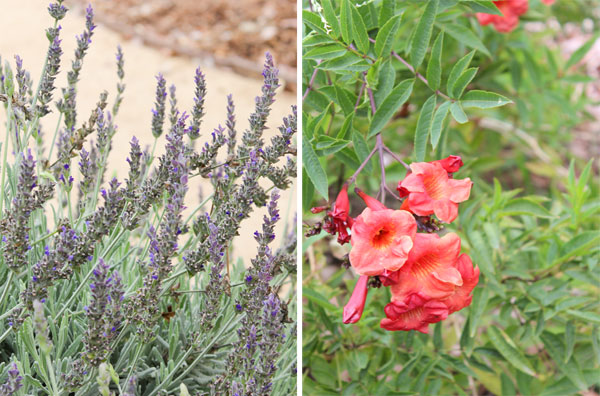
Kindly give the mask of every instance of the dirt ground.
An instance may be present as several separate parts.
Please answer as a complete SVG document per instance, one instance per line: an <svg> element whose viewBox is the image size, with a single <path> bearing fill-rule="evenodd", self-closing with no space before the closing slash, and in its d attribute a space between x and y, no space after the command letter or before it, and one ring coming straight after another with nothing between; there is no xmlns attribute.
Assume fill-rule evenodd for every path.
<svg viewBox="0 0 600 396"><path fill-rule="evenodd" d="M175 54L209 57L216 65L229 67L250 77L262 63L265 52L270 51L281 67L283 76L290 82L295 82L296 54L296 0L230 0L208 1L186 0L67 0L67 4L75 6L80 10L90 2L100 20L127 38L133 38ZM287 87L293 89L294 83Z"/></svg>
<svg viewBox="0 0 600 396"><path fill-rule="evenodd" d="M120 179L126 176L127 168L126 158L129 151L129 142L133 136L137 137L142 145L152 145L153 139L150 127L155 88L155 75L161 71L169 84L176 84L180 109L190 109L193 103L193 80L195 68L200 65L206 76L208 91L206 103L206 115L202 124L203 138L210 136L210 132L226 119L226 95L232 93L236 107L238 127L240 133L248 127L248 117L254 107L254 98L260 94L261 82L260 78L247 78L226 69L215 67L202 59L167 55L164 51L146 46L140 40L127 40L98 22L88 54L84 61L78 91L78 124L88 118L101 92L108 89L110 107L115 96L117 82L115 56L117 45L122 45L125 59L125 80L126 88L122 105L116 121L119 127L109 159L107 176L117 175ZM23 57L24 67L31 72L34 83L38 81L48 43L45 34L45 29L53 23L46 10L47 3L43 3L38 0L22 0L17 7L9 0L0 0L0 42L0 53L3 62L10 62L14 71L14 54ZM63 55L60 75L56 82L55 98L66 84L66 73L69 69L75 46L75 36L82 33L85 21L79 12L70 12L62 22ZM261 227L262 212L258 211L252 220L248 220L234 244L234 254L247 260L255 254L253 232ZM291 106L296 103L295 95L280 90L268 123L269 129L266 138L277 131L283 117L289 114ZM289 213L288 221L293 221L296 193L295 187L281 195L281 211L283 219ZM199 178L192 178L190 187L188 207L193 207L198 201L198 192L202 184L205 196L211 192L211 186ZM43 119L43 130L49 147L57 122L57 110ZM164 141L164 134L159 141L157 155L162 154ZM0 125L4 125L4 112L0 112ZM197 147L204 142L202 136ZM282 231L284 221L279 225Z"/></svg>

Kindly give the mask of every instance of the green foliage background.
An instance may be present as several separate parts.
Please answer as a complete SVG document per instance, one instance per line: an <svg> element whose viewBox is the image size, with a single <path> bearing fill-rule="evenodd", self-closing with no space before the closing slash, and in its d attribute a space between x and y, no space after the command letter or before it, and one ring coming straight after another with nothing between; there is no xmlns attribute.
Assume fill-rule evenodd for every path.
<svg viewBox="0 0 600 396"><path fill-rule="evenodd" d="M466 164L455 177L474 180L471 199L461 205L459 218L447 228L461 235L463 249L482 270L472 305L430 328L430 335L411 332L387 332L378 327L390 295L386 288L370 290L362 320L354 325L342 325L342 309L357 278L340 265L350 246L341 247L325 232L304 240L303 390L305 395L385 395L424 394L571 395L590 389L598 392L600 380L599 295L600 206L597 162L592 161L594 140L582 158L569 149L583 138L584 125L594 117L585 108L599 104L586 96L586 85L597 82L580 67L580 62L598 38L598 20L591 10L600 6L597 1L559 0L550 8L534 0L515 31L505 35L478 24L474 12L497 12L492 1L387 1L322 0L304 3L303 60L303 199L305 224L314 224L322 215L310 215L309 208L331 200L375 145L376 134L406 162L440 159L452 154L461 156ZM567 59L559 51L556 44L569 25L582 27L584 17L591 21L592 37ZM379 162L375 155L355 183L373 196L379 187ZM392 188L406 174L403 166L390 160L386 165L387 184ZM373 93L377 111L372 115L368 96L360 91L364 80ZM351 215L356 216L365 205L353 199ZM524 22L540 22L535 29L524 29ZM557 29L544 22L556 20ZM398 208L392 199L386 204Z"/></svg>

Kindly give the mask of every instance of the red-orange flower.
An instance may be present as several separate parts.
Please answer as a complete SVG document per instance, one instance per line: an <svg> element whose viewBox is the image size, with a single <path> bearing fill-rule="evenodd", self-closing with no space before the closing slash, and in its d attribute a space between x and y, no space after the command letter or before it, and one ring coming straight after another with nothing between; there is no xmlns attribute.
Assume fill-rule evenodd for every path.
<svg viewBox="0 0 600 396"><path fill-rule="evenodd" d="M368 284L369 276L361 276L356 284L350 299L344 308L343 313L343 323L347 324L354 323L358 322L362 315L368 291L367 284Z"/></svg>
<svg viewBox="0 0 600 396"><path fill-rule="evenodd" d="M393 331L404 330L402 331L415 330L428 334L428 325L446 319L449 313L447 306L442 302L430 299L420 294L411 294L402 301L394 301L386 305L385 310L386 318L382 319L380 323L381 327L387 330Z"/></svg>
<svg viewBox="0 0 600 396"><path fill-rule="evenodd" d="M472 296L471 293L479 281L479 276L480 272L478 267L474 267L470 258L467 254L462 254L458 259L456 266L461 275L462 281L462 285L457 285L451 295L443 301L448 307L450 313L452 313L462 309L470 305L472 300Z"/></svg>
<svg viewBox="0 0 600 396"><path fill-rule="evenodd" d="M441 160L438 160L431 162L433 163L439 163L448 173L452 173L456 172L463 166L463 162L460 156L451 155L446 158Z"/></svg>
<svg viewBox="0 0 600 396"><path fill-rule="evenodd" d="M349 185L344 184L336 199L332 210L328 212L323 227L325 231L333 235L338 235L338 243L343 244L350 242L350 236L347 230L353 226L353 220L349 215L349 202L347 190ZM321 208L313 208L312 212L314 213L323 209Z"/></svg>
<svg viewBox="0 0 600 396"><path fill-rule="evenodd" d="M515 29L519 22L519 16L527 12L528 8L528 0L502 0L498 1L494 1L494 3L503 15L496 15L481 13L477 13L476 15L481 25L493 24L497 31L504 33L509 32Z"/></svg>
<svg viewBox="0 0 600 396"><path fill-rule="evenodd" d="M352 248L349 256L351 264L358 274L373 276L381 274L384 270L395 271L401 268L407 260L409 251L412 249L417 227L414 217L408 211L387 209L375 210L367 207L356 219L352 228L351 242Z"/></svg>
<svg viewBox="0 0 600 396"><path fill-rule="evenodd" d="M434 213L441 221L449 223L455 220L458 214L458 203L465 201L469 198L472 183L469 178L458 180L449 178L448 173L440 163L414 163L410 165L412 172L405 179L399 182L398 189L401 196L408 196L408 205L411 211L420 216L426 216Z"/></svg>
<svg viewBox="0 0 600 396"><path fill-rule="evenodd" d="M549 6L553 4L556 1L554 0L542 0L543 3Z"/></svg>
<svg viewBox="0 0 600 396"><path fill-rule="evenodd" d="M460 272L457 268L457 262L460 254L461 242L458 234L450 233L441 238L436 234L428 234L418 233L415 238L413 247L405 264L398 272L398 281L391 286L392 302L402 301L411 294L419 293L431 299L445 299L452 295L457 287L463 286L463 280Z"/></svg>

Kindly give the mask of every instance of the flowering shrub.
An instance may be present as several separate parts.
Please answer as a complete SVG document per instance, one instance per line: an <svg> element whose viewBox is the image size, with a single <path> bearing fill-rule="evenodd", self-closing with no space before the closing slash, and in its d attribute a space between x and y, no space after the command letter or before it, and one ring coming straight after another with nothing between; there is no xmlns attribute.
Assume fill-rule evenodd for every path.
<svg viewBox="0 0 600 396"><path fill-rule="evenodd" d="M557 1L550 7L541 1L393 1L307 0L303 2L303 208L306 239L303 244L303 390L306 395L444 395L482 394L565 395L598 390L600 361L598 285L599 210L597 172L591 160L598 145L585 136L596 130L597 98L593 82L598 80L593 56L587 68L582 62L597 40L600 15L589 10L589 1ZM583 38L568 54L561 47L577 31ZM488 28L480 23L482 13L488 21L503 21Z"/></svg>
<svg viewBox="0 0 600 396"><path fill-rule="evenodd" d="M108 154L116 141L118 112L125 93L124 54L118 48L116 58L118 82L113 98L105 91L83 122L76 110L79 74L96 27L91 7L86 10L86 22L67 75L67 84L57 96L55 82L62 66L61 23L68 9L58 0L47 8L55 23L46 32L50 44L40 80L35 86L18 55L14 67L8 61L1 69L0 99L6 112L6 134L1 146L0 187L0 395L50 394L107 395L238 394L250 395L283 394L295 389L296 329L294 323L295 231L281 235L281 247L274 246L276 224L283 220L293 226L293 220L279 216L279 191L287 189L296 175L295 156L296 110L295 106L268 143L263 136L278 85L278 73L270 54L265 58L263 87L247 129L239 134L232 96L228 96L225 127L218 126L199 149L193 149L204 134L201 127L207 86L201 70L196 71L194 105L190 112L178 108L174 86L167 92L165 77L158 75L152 125L148 126L155 138L166 135L165 153L157 158L135 138L131 139L127 178L106 180ZM242 224L260 207L266 207L262 229L256 231L257 251L252 263L235 262L229 254ZM187 210L190 178L204 177L213 189L198 205ZM44 116L53 111L60 113L52 140L47 138ZM280 289L290 282L289 295Z"/></svg>

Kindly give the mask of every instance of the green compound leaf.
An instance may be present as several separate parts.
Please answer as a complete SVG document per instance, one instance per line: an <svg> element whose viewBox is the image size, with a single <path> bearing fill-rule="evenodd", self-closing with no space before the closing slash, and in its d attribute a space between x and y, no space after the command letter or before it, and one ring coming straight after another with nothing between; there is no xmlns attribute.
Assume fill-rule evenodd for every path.
<svg viewBox="0 0 600 396"><path fill-rule="evenodd" d="M422 107L417 124L415 135L414 145L415 157L417 162L423 162L425 158L427 142L429 136L431 132L432 123L436 104L436 94L429 97Z"/></svg>
<svg viewBox="0 0 600 396"><path fill-rule="evenodd" d="M428 2L424 12L418 24L412 41L411 50L411 62L413 67L417 70L424 58L428 48L432 33L439 0L432 0Z"/></svg>
<svg viewBox="0 0 600 396"><path fill-rule="evenodd" d="M414 79L407 79L398 84L383 101L381 105L376 111L371 122L368 138L373 136L380 132L392 117L408 99L412 92L414 81Z"/></svg>

